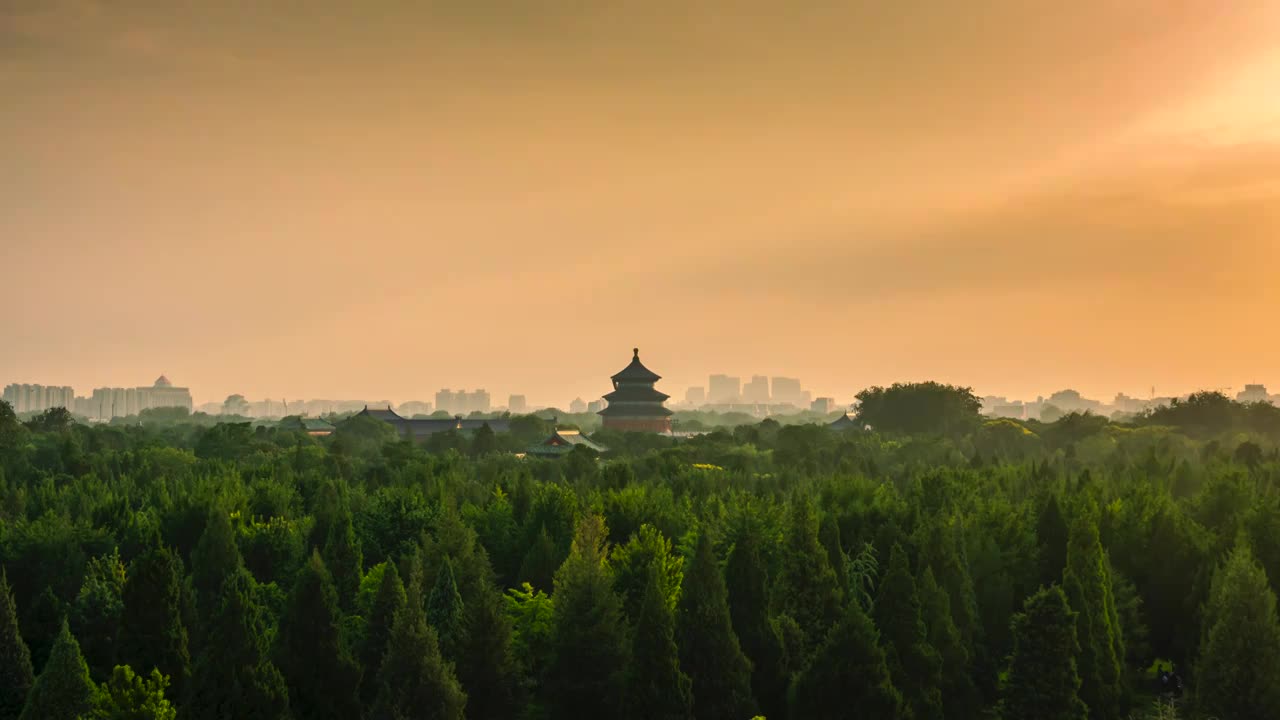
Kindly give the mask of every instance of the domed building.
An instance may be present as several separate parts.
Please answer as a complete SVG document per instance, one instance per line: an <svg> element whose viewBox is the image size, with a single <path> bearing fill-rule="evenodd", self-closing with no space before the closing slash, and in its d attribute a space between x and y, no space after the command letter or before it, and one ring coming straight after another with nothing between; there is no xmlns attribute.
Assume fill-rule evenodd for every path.
<svg viewBox="0 0 1280 720"><path fill-rule="evenodd" d="M661 377L644 366L638 356L638 348L633 348L633 358L628 366L610 378L615 389L603 397L608 405L597 413L602 417L604 429L630 432L671 433L671 411L663 405L669 396L657 390L654 386Z"/></svg>

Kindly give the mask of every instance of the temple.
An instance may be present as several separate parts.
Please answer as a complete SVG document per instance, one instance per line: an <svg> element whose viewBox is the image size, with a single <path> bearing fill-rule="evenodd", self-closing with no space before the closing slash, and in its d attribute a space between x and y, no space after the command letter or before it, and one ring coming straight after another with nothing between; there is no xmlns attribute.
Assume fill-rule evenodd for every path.
<svg viewBox="0 0 1280 720"><path fill-rule="evenodd" d="M604 429L631 432L671 433L671 419L672 412L663 405L669 396L655 389L654 385L661 377L643 366L638 355L638 348L634 348L631 363L611 378L615 390L603 397L609 404L598 413L602 418Z"/></svg>
<svg viewBox="0 0 1280 720"><path fill-rule="evenodd" d="M510 423L508 419L483 419L455 417L451 418L404 418L390 409L371 409L366 406L358 415L368 416L386 422L396 429L403 439L419 441L437 433L453 430L462 431L475 431L487 423L495 433L510 431Z"/></svg>

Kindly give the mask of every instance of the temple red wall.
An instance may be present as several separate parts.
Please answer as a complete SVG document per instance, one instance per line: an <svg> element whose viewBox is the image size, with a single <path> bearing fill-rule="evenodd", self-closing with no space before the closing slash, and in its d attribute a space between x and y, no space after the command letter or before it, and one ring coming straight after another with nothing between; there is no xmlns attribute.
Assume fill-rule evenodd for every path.
<svg viewBox="0 0 1280 720"><path fill-rule="evenodd" d="M603 418L603 428L624 432L640 432L667 433L671 432L671 419L667 417L638 419L612 418L607 416Z"/></svg>

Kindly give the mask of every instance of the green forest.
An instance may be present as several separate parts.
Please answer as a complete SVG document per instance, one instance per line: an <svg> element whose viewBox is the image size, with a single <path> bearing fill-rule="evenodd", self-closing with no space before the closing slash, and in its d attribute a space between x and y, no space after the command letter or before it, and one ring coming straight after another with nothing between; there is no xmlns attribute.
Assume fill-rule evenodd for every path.
<svg viewBox="0 0 1280 720"><path fill-rule="evenodd" d="M0 402L0 719L579 719L1135 720L1184 718L1254 720L1280 717L1280 631L1275 600L1280 571L1280 409L1204 392L1123 422L1082 413L1048 423L985 418L970 389L924 383L867 389L858 396L856 429L835 432L823 424L749 420L686 438L595 431L603 457L582 446L554 460L521 455L555 429L545 418L514 417L510 432L439 433L423 444L402 440L392 426L364 415L344 419L329 436L310 436L294 423L209 422L158 412L111 424L85 425L58 408L24 420Z"/></svg>

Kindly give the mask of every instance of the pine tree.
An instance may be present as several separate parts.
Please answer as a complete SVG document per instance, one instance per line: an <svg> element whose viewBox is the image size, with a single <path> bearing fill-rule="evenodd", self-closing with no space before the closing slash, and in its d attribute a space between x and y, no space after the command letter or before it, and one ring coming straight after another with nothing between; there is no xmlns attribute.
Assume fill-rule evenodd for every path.
<svg viewBox="0 0 1280 720"><path fill-rule="evenodd" d="M725 574L732 625L744 653L752 664L751 688L761 713L768 718L783 718L786 711L786 695L788 680L784 665L782 641L768 614L768 593L764 559L761 553L759 531L749 527L737 537L728 559Z"/></svg>
<svg viewBox="0 0 1280 720"><path fill-rule="evenodd" d="M1204 638L1196 668L1196 689L1197 703L1207 716L1226 718L1280 718L1280 622L1277 618L1276 597L1263 570L1254 559L1250 547L1238 540L1236 546L1226 561L1214 574L1204 613Z"/></svg>
<svg viewBox="0 0 1280 720"><path fill-rule="evenodd" d="M483 548L476 547L476 559L483 579L465 606L464 648L456 667L457 675L468 695L467 717L473 720L495 720L512 717L518 704L519 675L512 649L513 635L511 622L506 613L503 598L495 584L493 569Z"/></svg>
<svg viewBox="0 0 1280 720"><path fill-rule="evenodd" d="M899 688L915 720L938 720L942 719L941 680L941 658L935 648L929 644L918 595L905 550L899 544L893 544L887 570L882 580L874 607L876 624L880 631L891 676L895 686Z"/></svg>
<svg viewBox="0 0 1280 720"><path fill-rule="evenodd" d="M333 584L318 553L313 553L309 562L299 573L280 624L276 642L276 663L289 687L291 711L298 717L339 720L358 717L360 710L358 693L361 676L359 667L348 651L341 630L342 618Z"/></svg>
<svg viewBox="0 0 1280 720"><path fill-rule="evenodd" d="M235 533L227 511L216 506L210 509L203 533L191 554L192 582L200 624L207 624L217 607L222 586L226 579L242 567L243 563L236 541Z"/></svg>
<svg viewBox="0 0 1280 720"><path fill-rule="evenodd" d="M267 623L264 611L254 600L255 582L248 571L241 567L224 582L207 631L208 642L196 665L191 683L191 702L183 714L206 720L218 720L229 717L259 720L279 720L290 717L288 689L280 672L268 657L267 638Z"/></svg>
<svg viewBox="0 0 1280 720"><path fill-rule="evenodd" d="M331 575L337 594L340 606L344 612L352 612L363 571L361 550L355 537L350 510L343 504L329 529L322 554L324 564Z"/></svg>
<svg viewBox="0 0 1280 720"><path fill-rule="evenodd" d="M535 589L549 591L553 588L554 578L558 564L557 559L558 555L555 546L544 524L533 543L525 555L518 573L521 581L530 583Z"/></svg>
<svg viewBox="0 0 1280 720"><path fill-rule="evenodd" d="M436 631L442 655L448 660L456 663L465 644L464 608L462 598L459 593L451 560L446 556L436 576L435 583L427 602L426 615L428 624Z"/></svg>
<svg viewBox="0 0 1280 720"><path fill-rule="evenodd" d="M1099 536L1096 506L1090 498L1071 523L1063 585L1071 609L1077 613L1077 638L1080 646L1079 671L1082 682L1080 696L1089 708L1091 718L1114 720L1123 716L1122 666L1123 652L1117 652L1119 631L1110 578Z"/></svg>
<svg viewBox="0 0 1280 720"><path fill-rule="evenodd" d="M406 604L406 594L395 563L388 562L368 617L359 655L363 671L361 697L365 704L371 704L376 697L378 689L377 679L397 615Z"/></svg>
<svg viewBox="0 0 1280 720"><path fill-rule="evenodd" d="M1037 523L1037 538L1039 550L1039 563L1040 581L1042 585L1048 586L1059 582L1066 565L1068 530L1057 496L1051 493L1040 511Z"/></svg>
<svg viewBox="0 0 1280 720"><path fill-rule="evenodd" d="M94 679L106 680L112 677L116 656L124 605L123 596L126 574L117 549L110 554L91 560L88 564L84 580L72 608L70 619L73 633L78 639Z"/></svg>
<svg viewBox="0 0 1280 720"><path fill-rule="evenodd" d="M901 695L893 686L885 656L873 623L857 602L849 602L844 616L819 647L807 669L795 679L790 717L794 720L844 720L853 716L863 720L898 720L905 717Z"/></svg>
<svg viewBox="0 0 1280 720"><path fill-rule="evenodd" d="M14 720L21 712L34 681L34 674L29 650L21 635L18 622L16 604L9 585L6 572L0 568L0 720Z"/></svg>
<svg viewBox="0 0 1280 720"><path fill-rule="evenodd" d="M34 599L21 622L21 631L29 646L34 669L41 670L47 661L53 645L56 640L62 621L66 614L63 604L54 591L52 587L46 586Z"/></svg>
<svg viewBox="0 0 1280 720"><path fill-rule="evenodd" d="M792 500L780 576L777 583L781 596L779 606L781 612L794 619L804 634L804 646L801 651L807 656L821 643L828 630L840 615L842 589L838 584L838 579L830 564L827 551L818 540L818 525L811 503L807 498L797 497Z"/></svg>
<svg viewBox="0 0 1280 720"><path fill-rule="evenodd" d="M552 661L545 687L546 703L553 717L613 717L620 714L629 652L626 627L621 608L621 600L613 590L611 574L605 561L607 532L602 517L590 514L580 521L567 559L555 576Z"/></svg>
<svg viewBox="0 0 1280 720"><path fill-rule="evenodd" d="M658 567L650 565L649 574L650 580L643 595L637 617L634 635L631 665L628 672L628 697L626 708L630 716L636 720L691 720L692 714L691 679L681 671L679 654L674 635L674 620L671 609L667 603Z"/></svg>
<svg viewBox="0 0 1280 720"><path fill-rule="evenodd" d="M52 647L47 663L32 687L19 720L78 720L91 711L96 690L89 676L89 672L77 642L70 632L69 625L64 621Z"/></svg>
<svg viewBox="0 0 1280 720"><path fill-rule="evenodd" d="M944 702L944 715L949 718L968 718L978 716L981 706L981 699L972 679L972 659L968 648L964 646L951 614L949 597L938 584L931 568L925 567L917 587L923 617L927 631L929 644L937 650L942 660L942 677L940 689Z"/></svg>
<svg viewBox="0 0 1280 720"><path fill-rule="evenodd" d="M837 587L844 591L849 587L849 557L843 547L840 532L840 527L834 515L828 513L823 516L819 530L819 539L827 554L829 563L836 577Z"/></svg>
<svg viewBox="0 0 1280 720"><path fill-rule="evenodd" d="M638 617L641 603L648 584L650 567L657 567L662 588L670 609L674 611L678 600L683 574L683 558L673 553L671 541L652 525L644 524L630 537L626 544L615 547L610 558L610 565L613 571L615 589L623 599L624 612L630 620Z"/></svg>
<svg viewBox="0 0 1280 720"><path fill-rule="evenodd" d="M121 639L118 661L136 668L157 668L171 680L174 697L183 697L190 672L187 635L182 619L182 595L180 562L168 548L155 544L131 563L123 591L124 607L121 620Z"/></svg>
<svg viewBox="0 0 1280 720"><path fill-rule="evenodd" d="M101 688L96 698L94 710L91 716L92 720L176 720L176 710L165 696L165 689L168 685L168 679L157 670L153 669L149 678L140 677L128 666L116 666L110 678Z"/></svg>
<svg viewBox="0 0 1280 720"><path fill-rule="evenodd" d="M378 677L379 692L370 717L400 720L462 720L467 699L454 674L452 666L441 657L435 631L426 622L420 575L411 578L406 604L397 614Z"/></svg>
<svg viewBox="0 0 1280 720"><path fill-rule="evenodd" d="M694 714L699 720L735 720L753 716L755 709L751 689L751 666L734 633L728 605L725 582L709 534L701 532L685 579L677 615L677 638L680 651L681 667L693 680Z"/></svg>
<svg viewBox="0 0 1280 720"><path fill-rule="evenodd" d="M1000 714L1001 720L1086 720L1090 715L1078 693L1081 683L1077 671L1076 659L1080 651L1076 636L1077 617L1068 605L1066 596L1058 586L1041 590L1026 600L1021 613L1015 616L1012 622L1013 645L1007 680L1002 691Z"/></svg>

